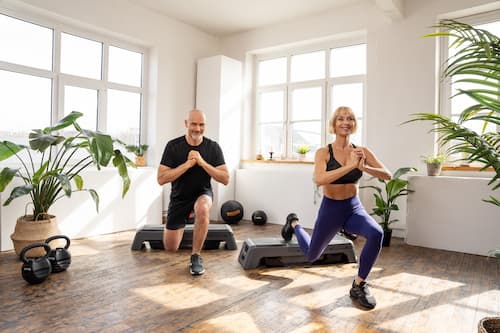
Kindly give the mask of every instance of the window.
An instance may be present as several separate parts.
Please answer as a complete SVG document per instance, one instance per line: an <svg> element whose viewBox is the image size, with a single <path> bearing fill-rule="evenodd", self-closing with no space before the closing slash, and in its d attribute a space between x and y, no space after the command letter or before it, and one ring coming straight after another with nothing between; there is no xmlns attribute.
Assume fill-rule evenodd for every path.
<svg viewBox="0 0 500 333"><path fill-rule="evenodd" d="M130 45L122 41L111 40L104 36L98 36L85 31L77 31L72 27L60 27L60 25L40 24L0 13L0 88L3 93L0 102L0 108L5 121L0 123L0 135L2 139L27 144L27 135L31 129L47 127L73 111L79 111L85 115L77 121L83 128L103 131L129 144L139 144L141 140L141 120L144 108L144 50L134 45Z"/></svg>
<svg viewBox="0 0 500 333"><path fill-rule="evenodd" d="M455 96L459 89L473 89L475 84L461 82L451 82L448 80L441 83L441 92L440 97L441 113L446 116L450 117L453 121L457 122L461 113L468 107L477 103L469 97L463 94ZM500 37L500 11L495 12L457 19L458 21L470 24L477 28L484 29ZM495 126L491 123L487 123L476 120L463 122L464 126L480 134L484 132L500 131L500 126ZM458 50L452 46L453 40L441 39L441 63L445 63L446 60ZM463 156L450 156L448 160L451 161L460 160ZM459 79L455 77L455 81Z"/></svg>
<svg viewBox="0 0 500 333"><path fill-rule="evenodd" d="M273 151L273 157L280 157L286 159L297 159L296 149L300 146L306 144L310 146L309 158L313 157L316 149L333 140L333 136L329 134L328 121L336 107L344 105L350 106L357 115L358 130L351 139L356 144L362 144L366 66L366 44L339 45L337 46L319 46L308 51L292 50L276 56L264 54L256 57L256 111L257 127L255 151L266 155Z"/></svg>

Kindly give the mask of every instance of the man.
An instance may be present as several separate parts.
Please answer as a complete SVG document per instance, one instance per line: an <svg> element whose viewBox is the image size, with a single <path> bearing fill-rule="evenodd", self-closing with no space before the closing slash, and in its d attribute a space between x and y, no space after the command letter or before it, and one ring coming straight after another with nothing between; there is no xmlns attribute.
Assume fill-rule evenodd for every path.
<svg viewBox="0 0 500 333"><path fill-rule="evenodd" d="M183 235L186 220L190 213L194 210L195 217L192 252L189 272L193 275L202 275L205 271L200 254L207 235L209 222L209 212L212 205L213 194L211 184L211 178L220 183L227 185L229 181L229 175L221 148L218 143L203 136L206 122L206 115L201 110L191 110L185 123L186 134L170 141L166 145L158 171L157 180L160 185L172 183L166 226L163 239L165 250L170 251L175 251L179 248Z"/></svg>

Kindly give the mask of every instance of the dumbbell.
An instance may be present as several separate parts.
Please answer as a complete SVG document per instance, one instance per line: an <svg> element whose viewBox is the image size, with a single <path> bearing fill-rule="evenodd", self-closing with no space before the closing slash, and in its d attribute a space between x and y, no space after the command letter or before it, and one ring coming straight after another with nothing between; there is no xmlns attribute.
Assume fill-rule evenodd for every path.
<svg viewBox="0 0 500 333"><path fill-rule="evenodd" d="M38 284L46 280L52 271L52 267L48 257L48 255L51 250L50 246L46 243L33 243L23 248L20 254L21 260L23 261L23 265L21 270L22 276L28 283L33 284ZM45 247L46 255L36 258L26 258L26 252L32 249L39 247Z"/></svg>
<svg viewBox="0 0 500 333"><path fill-rule="evenodd" d="M66 244L63 248L59 247L50 250L48 254L48 258L52 266L52 272L56 273L61 272L65 270L70 266L71 262L71 255L68 249L70 245L70 240L68 236L62 235L56 235L48 238L45 242L50 246L50 242L56 239L66 239Z"/></svg>

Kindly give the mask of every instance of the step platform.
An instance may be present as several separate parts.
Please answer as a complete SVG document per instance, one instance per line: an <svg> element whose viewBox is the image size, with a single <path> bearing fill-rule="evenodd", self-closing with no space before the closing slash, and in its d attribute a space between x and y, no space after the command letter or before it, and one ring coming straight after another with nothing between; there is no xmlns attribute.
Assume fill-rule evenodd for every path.
<svg viewBox="0 0 500 333"><path fill-rule="evenodd" d="M228 250L236 250L237 246L232 229L228 224L209 224L207 236L203 249L220 249L220 242L224 242L224 248ZM143 243L148 242L152 249L164 249L163 242L163 233L165 226L160 224L160 225L147 224L137 229L131 248L133 250L140 250L147 246ZM185 227L182 242L181 240L180 248L191 248L192 246L194 225L188 223Z"/></svg>
<svg viewBox="0 0 500 333"><path fill-rule="evenodd" d="M238 260L244 269L253 269L262 266L272 267L283 266L310 265L339 264L337 263L352 263L356 262L356 258L352 241L349 240L342 236L337 234L327 247L319 259L312 263L309 262L303 254L299 246L295 237L290 242L286 242L281 238L250 238L244 241L239 256Z"/></svg>

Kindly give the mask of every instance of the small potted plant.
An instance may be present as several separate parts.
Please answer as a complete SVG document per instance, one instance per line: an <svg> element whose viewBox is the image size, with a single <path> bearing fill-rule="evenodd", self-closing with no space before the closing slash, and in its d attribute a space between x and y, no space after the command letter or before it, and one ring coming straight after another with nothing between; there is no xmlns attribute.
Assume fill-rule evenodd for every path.
<svg viewBox="0 0 500 333"><path fill-rule="evenodd" d="M427 167L427 175L430 176L436 176L440 175L442 166L444 162L445 162L447 158L446 156L441 154L436 154L438 155L433 155L425 156L423 160L426 163Z"/></svg>
<svg viewBox="0 0 500 333"><path fill-rule="evenodd" d="M383 187L375 186L361 186L360 188L373 188L378 193L374 193L376 207L375 207L370 215L377 215L380 219L379 225L380 224L384 232L383 246L389 246L392 235L392 230L389 225L399 220L390 218L392 211L396 211L400 209L396 203L397 199L414 191L407 189L408 181L401 178L401 177L409 172L414 172L418 169L410 167L406 167L404 168L399 168L394 174L391 180L386 180L378 179L379 182L383 184Z"/></svg>
<svg viewBox="0 0 500 333"><path fill-rule="evenodd" d="M146 165L145 158L145 154L147 150L150 147L146 144L141 144L137 145L126 145L125 147L127 151L133 153L135 156L135 164L140 167Z"/></svg>
<svg viewBox="0 0 500 333"><path fill-rule="evenodd" d="M306 154L311 150L310 146L306 144L302 144L297 147L297 150L296 150L299 155L299 160L305 160L306 158Z"/></svg>

